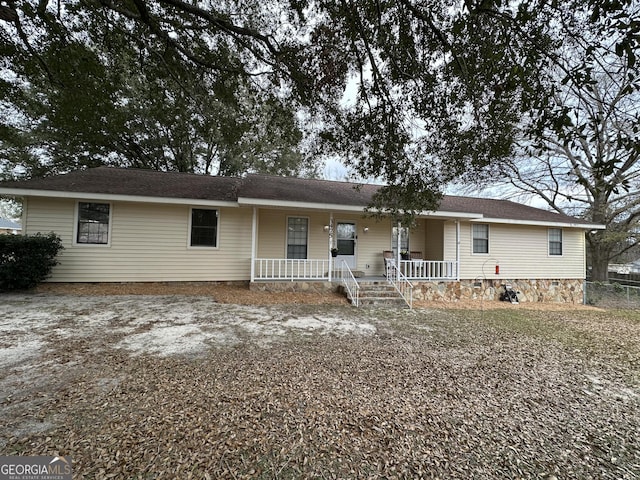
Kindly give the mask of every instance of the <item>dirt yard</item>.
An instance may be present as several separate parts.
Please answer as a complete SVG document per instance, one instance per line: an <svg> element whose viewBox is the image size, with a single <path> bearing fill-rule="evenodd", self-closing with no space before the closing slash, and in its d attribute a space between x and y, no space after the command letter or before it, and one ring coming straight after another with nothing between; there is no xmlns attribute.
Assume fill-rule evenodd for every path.
<svg viewBox="0 0 640 480"><path fill-rule="evenodd" d="M142 283L96 283L92 284L82 283L43 283L35 289L35 293L105 296L116 295L173 295L206 296L214 298L220 303L230 303L244 305L310 304L322 304L347 305L348 303L344 295L337 293L326 293L322 294L298 292L275 292L252 291L241 282L229 283L195 282L154 282ZM423 308L469 309L473 310L494 309L517 309L553 311L580 310L594 310L595 307L561 303L524 303L520 306L515 306L507 302L475 300L462 300L457 302L434 301L415 301L415 307Z"/></svg>
<svg viewBox="0 0 640 480"><path fill-rule="evenodd" d="M353 309L342 297L248 292L231 285L181 291L170 285L156 285L155 295L142 295L125 285L74 290L45 286L33 293L0 295L0 455L72 455L75 478L355 478L448 478L640 479L640 312L580 308L546 309L488 304L465 309L431 305L405 311Z"/></svg>

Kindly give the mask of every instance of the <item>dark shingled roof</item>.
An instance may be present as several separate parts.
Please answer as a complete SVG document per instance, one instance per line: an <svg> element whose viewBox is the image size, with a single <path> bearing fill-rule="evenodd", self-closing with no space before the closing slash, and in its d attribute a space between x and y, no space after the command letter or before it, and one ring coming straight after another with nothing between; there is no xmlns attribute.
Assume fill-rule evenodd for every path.
<svg viewBox="0 0 640 480"><path fill-rule="evenodd" d="M239 197L258 199L288 201L311 203L322 203L338 205L359 206L365 207L371 200L374 193L378 190L379 186L375 185L359 184L335 181L251 174L245 178L239 191Z"/></svg>
<svg viewBox="0 0 640 480"><path fill-rule="evenodd" d="M0 189L42 190L91 194L106 194L237 202L239 197L257 200L266 200L364 207L370 202L373 195L380 187L376 185L252 174L244 178L234 177L221 177L170 172L160 172L149 170L100 167L57 176L21 181L0 183ZM587 221L505 200L454 196L445 196L438 210L443 212L480 214L487 218L527 221L595 225Z"/></svg>
<svg viewBox="0 0 640 480"><path fill-rule="evenodd" d="M567 215L556 213L506 200L470 197L450 196L445 196L440 205L439 210L446 212L473 213L482 214L485 218L552 222L589 224L590 222L572 217Z"/></svg>
<svg viewBox="0 0 640 480"><path fill-rule="evenodd" d="M258 199L313 203L323 203L336 205L365 206L369 204L373 195L380 187L376 185L366 184L357 184L345 182L260 175L249 175L243 182L239 191L239 197ZM482 214L485 218L564 223L570 223L591 224L589 222L572 217L509 201L483 198L452 196L444 196L438 210L444 212Z"/></svg>
<svg viewBox="0 0 640 480"><path fill-rule="evenodd" d="M10 188L36 190L65 191L75 193L90 193L155 197L199 199L204 200L235 201L237 197L236 192L241 179L236 177L216 177L201 175L172 172L160 172L151 170L115 168L111 167L99 167L86 170L81 170L62 175L21 181L0 183L0 188Z"/></svg>

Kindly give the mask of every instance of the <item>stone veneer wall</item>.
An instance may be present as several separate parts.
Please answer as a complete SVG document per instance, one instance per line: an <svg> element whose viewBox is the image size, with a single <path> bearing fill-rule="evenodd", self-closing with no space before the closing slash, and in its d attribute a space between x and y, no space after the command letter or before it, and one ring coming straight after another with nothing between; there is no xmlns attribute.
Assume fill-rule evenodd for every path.
<svg viewBox="0 0 640 480"><path fill-rule="evenodd" d="M529 279L525 280L462 280L458 282L432 282L412 281L414 287L413 296L414 300L424 300L428 301L439 300L454 302L463 299L480 299L497 302L504 291L503 285L509 284L516 293L520 302L553 302L579 304L583 304L583 279L563 279L559 280L545 279Z"/></svg>
<svg viewBox="0 0 640 480"><path fill-rule="evenodd" d="M257 281L255 282L250 282L249 287L250 291L283 292L312 292L319 293L336 291L341 283L336 282L320 281Z"/></svg>
<svg viewBox="0 0 640 480"><path fill-rule="evenodd" d="M436 300L452 302L467 299L483 299L489 301L497 301L504 290L503 285L510 284L517 293L520 302L553 302L579 304L583 303L583 279L542 280L530 279L528 280L462 280L458 282L443 282L411 281L414 286L413 296L414 300L421 300L432 301ZM276 292L313 292L320 293L338 290L340 282L314 281L277 281L275 282L256 282L250 283L250 290Z"/></svg>

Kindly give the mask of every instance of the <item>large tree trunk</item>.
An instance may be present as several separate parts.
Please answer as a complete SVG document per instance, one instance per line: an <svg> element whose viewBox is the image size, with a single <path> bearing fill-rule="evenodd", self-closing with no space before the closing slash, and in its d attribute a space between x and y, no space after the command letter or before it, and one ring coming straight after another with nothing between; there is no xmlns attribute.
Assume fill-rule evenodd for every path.
<svg viewBox="0 0 640 480"><path fill-rule="evenodd" d="M590 280L595 281L606 282L608 279L608 266L610 253L608 247L603 240L603 231L598 231L587 234L587 242L589 246L589 254L591 270Z"/></svg>

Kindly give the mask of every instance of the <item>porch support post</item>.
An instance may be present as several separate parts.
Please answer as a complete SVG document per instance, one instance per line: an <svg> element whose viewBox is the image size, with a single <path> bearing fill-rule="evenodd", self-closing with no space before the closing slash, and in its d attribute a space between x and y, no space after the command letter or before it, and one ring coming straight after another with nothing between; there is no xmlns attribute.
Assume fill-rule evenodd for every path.
<svg viewBox="0 0 640 480"><path fill-rule="evenodd" d="M328 260L329 258L328 266L329 264L328 273L328 281L330 282L332 281L333 259L331 252L333 245L333 214L334 213L330 212L329 223L328 247Z"/></svg>
<svg viewBox="0 0 640 480"><path fill-rule="evenodd" d="M250 281L254 283L255 277L255 266L256 248L257 244L256 240L257 226L257 208L254 205L252 215L252 223L251 246L251 253L250 276Z"/></svg>
<svg viewBox="0 0 640 480"><path fill-rule="evenodd" d="M456 281L460 281L460 224L459 220L455 220L456 228Z"/></svg>

